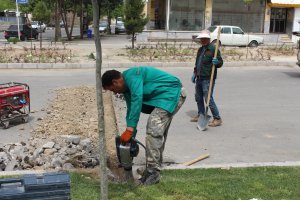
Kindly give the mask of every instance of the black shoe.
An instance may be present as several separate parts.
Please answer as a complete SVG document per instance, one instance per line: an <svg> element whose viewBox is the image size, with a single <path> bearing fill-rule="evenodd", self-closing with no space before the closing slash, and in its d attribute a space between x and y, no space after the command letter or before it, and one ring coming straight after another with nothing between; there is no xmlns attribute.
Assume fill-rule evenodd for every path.
<svg viewBox="0 0 300 200"><path fill-rule="evenodd" d="M154 184L159 183L160 179L160 172L158 170L152 169L154 170L145 170L142 176L139 180L140 184L145 185L150 185Z"/></svg>

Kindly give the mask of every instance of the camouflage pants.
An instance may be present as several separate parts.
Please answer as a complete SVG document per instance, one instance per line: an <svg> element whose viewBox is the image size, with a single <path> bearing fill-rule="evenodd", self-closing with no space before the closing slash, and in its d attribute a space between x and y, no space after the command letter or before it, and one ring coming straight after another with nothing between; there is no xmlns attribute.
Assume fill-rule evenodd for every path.
<svg viewBox="0 0 300 200"><path fill-rule="evenodd" d="M186 98L185 92L183 87L177 107L174 112L175 113L170 113L163 109L159 108L155 108L151 113L149 117L147 122L146 133L146 147L147 155L146 153L147 165L147 169L149 170L153 169L160 170L163 158L163 153L168 133L169 128L174 115L176 114L183 104Z"/></svg>

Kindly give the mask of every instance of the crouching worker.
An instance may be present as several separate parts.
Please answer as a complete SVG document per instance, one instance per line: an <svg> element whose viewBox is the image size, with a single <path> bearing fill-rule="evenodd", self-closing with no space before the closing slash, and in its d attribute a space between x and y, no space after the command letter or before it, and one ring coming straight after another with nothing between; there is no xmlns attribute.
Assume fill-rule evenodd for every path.
<svg viewBox="0 0 300 200"><path fill-rule="evenodd" d="M148 185L158 183L160 179L160 171L163 158L163 153L170 125L173 117L183 104L186 98L185 90L177 77L157 69L148 67L139 67L135 68L130 68L122 73L116 70L110 70L105 72L102 77L102 85L105 90L109 90L115 93L120 93L124 95L127 107L126 121L127 127L121 136L121 142L127 144L131 138L136 136L134 135L140 116L141 112L149 114L146 130L146 154L147 164L146 169L139 180L139 184Z"/></svg>

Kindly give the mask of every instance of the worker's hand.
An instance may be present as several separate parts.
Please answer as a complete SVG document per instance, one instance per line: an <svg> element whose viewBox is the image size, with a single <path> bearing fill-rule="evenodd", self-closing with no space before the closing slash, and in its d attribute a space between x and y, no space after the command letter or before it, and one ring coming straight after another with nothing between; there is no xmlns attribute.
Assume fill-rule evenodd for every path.
<svg viewBox="0 0 300 200"><path fill-rule="evenodd" d="M120 140L121 138L121 143L125 143L125 144L129 142L133 134L133 130L129 129L126 129L122 134Z"/></svg>
<svg viewBox="0 0 300 200"><path fill-rule="evenodd" d="M212 61L212 62L214 65L218 65L220 62L217 58L213 58Z"/></svg>

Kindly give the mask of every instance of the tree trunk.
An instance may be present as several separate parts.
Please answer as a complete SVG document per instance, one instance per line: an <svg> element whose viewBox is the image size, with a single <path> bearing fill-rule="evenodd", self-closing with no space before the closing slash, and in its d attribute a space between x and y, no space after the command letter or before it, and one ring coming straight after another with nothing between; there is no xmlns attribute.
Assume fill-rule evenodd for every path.
<svg viewBox="0 0 300 200"><path fill-rule="evenodd" d="M135 33L132 33L132 49L134 49L134 39Z"/></svg>
<svg viewBox="0 0 300 200"><path fill-rule="evenodd" d="M59 10L60 12L59 5L59 0L56 0L55 3L55 42L60 41L61 39L61 35L60 20L60 14Z"/></svg>
<svg viewBox="0 0 300 200"><path fill-rule="evenodd" d="M108 13L108 34L111 34L111 12L109 8Z"/></svg>
<svg viewBox="0 0 300 200"><path fill-rule="evenodd" d="M83 19L83 6L84 8L83 4L83 0L81 0L80 11L80 39L83 39L83 30L84 32L83 28L84 30Z"/></svg>
<svg viewBox="0 0 300 200"><path fill-rule="evenodd" d="M67 16L67 12L65 8L64 1L65 0L60 0L60 7L59 5L61 16L64 26L68 41L72 41L70 40L72 39L70 34L69 31Z"/></svg>
<svg viewBox="0 0 300 200"><path fill-rule="evenodd" d="M74 24L75 18L77 11L77 5L75 1L74 3L74 10L72 20L70 34L71 37L72 35Z"/></svg>
<svg viewBox="0 0 300 200"><path fill-rule="evenodd" d="M96 50L96 91L97 99L98 121L98 132L99 136L100 158L100 178L101 182L100 187L101 195L101 200L108 200L108 190L107 169L106 140L105 136L104 117L104 112L102 92L101 70L102 60L102 53L100 37L99 30L99 5L97 0L92 0L93 14L94 33Z"/></svg>
<svg viewBox="0 0 300 200"><path fill-rule="evenodd" d="M40 31L40 50L42 50L42 31Z"/></svg>

